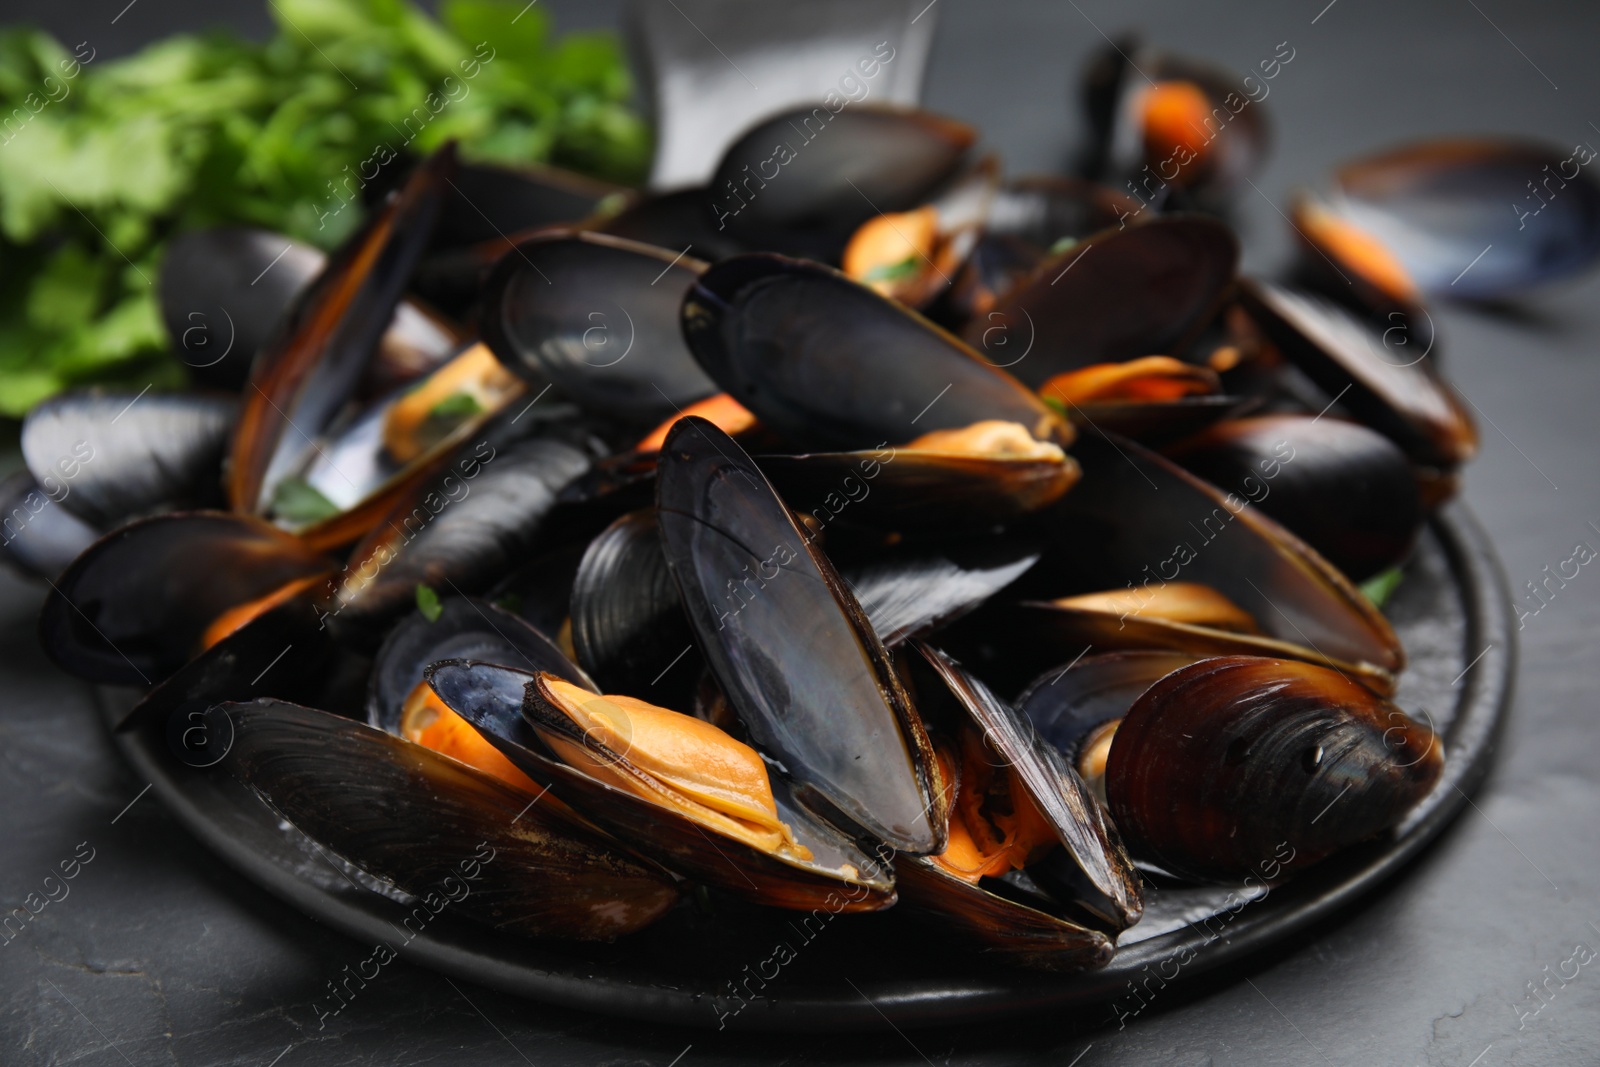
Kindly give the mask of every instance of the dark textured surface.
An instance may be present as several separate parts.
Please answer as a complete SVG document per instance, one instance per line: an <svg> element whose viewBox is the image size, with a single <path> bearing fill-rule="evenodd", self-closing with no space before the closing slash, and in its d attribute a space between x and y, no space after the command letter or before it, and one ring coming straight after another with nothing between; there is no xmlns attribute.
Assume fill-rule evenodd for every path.
<svg viewBox="0 0 1600 1067"><path fill-rule="evenodd" d="M1600 627L1600 588L1587 567L1524 625L1517 706L1498 767L1463 817L1404 877L1286 948L1159 999L1121 1032L1101 1014L1047 1018L1026 1028L770 1038L759 1042L621 1023L528 1003L395 962L320 1030L313 1004L329 981L368 957L371 948L325 930L223 867L146 796L113 821L143 787L112 750L85 688L50 672L31 637L38 591L0 578L0 809L6 814L0 904L15 907L85 840L96 852L61 899L0 950L0 1062L23 1064L357 1064L533 1064L818 1062L1132 1064L1579 1064L1600 1060L1600 979L1590 965L1564 982L1556 975L1578 942L1600 948L1600 881L1594 647ZM1016 171L1056 165L1081 131L1062 87L1099 34L1142 24L1155 40L1249 68L1287 39L1297 56L1271 85L1276 148L1259 187L1275 203L1343 157L1412 135L1483 130L1594 142L1600 74L1591 57L1600 11L1574 4L1483 2L1235 4L998 4L943 0L926 101L979 125ZM1480 413L1484 451L1467 476L1466 495L1497 544L1514 590L1570 556L1577 541L1600 545L1600 472L1595 468L1600 276L1550 289L1507 314L1449 306L1437 310L1450 372ZM128 44L210 19L200 4L141 0L110 26L125 0L26 7L67 39ZM1288 251L1287 229L1268 200L1251 192L1242 205L1247 267L1272 269ZM261 27L261 9L250 3L228 16ZM586 6L566 24L604 19L606 8ZM1527 983L1548 982L1536 1002Z"/></svg>

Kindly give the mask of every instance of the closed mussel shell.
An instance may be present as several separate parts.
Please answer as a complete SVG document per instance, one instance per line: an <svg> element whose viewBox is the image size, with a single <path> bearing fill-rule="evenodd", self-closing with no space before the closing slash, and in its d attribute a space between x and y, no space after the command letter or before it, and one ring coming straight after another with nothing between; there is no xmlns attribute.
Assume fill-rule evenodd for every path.
<svg viewBox="0 0 1600 1067"><path fill-rule="evenodd" d="M1226 882L1250 875L1270 883L1390 828L1432 788L1442 770L1442 746L1431 730L1407 717L1399 708L1337 672L1306 663L1266 658L1232 656L1201 660L1161 678L1136 701L1116 732L1106 769L1106 792L1113 818L1135 856L1181 878Z"/></svg>

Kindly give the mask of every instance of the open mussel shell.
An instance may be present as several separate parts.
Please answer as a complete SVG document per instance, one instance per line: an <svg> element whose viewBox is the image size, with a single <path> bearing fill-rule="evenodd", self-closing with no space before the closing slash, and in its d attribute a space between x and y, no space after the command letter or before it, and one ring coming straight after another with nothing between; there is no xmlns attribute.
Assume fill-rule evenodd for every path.
<svg viewBox="0 0 1600 1067"><path fill-rule="evenodd" d="M227 489L234 510L257 514L270 510L278 484L298 471L315 448L315 438L326 430L351 397L366 370L427 241L455 161L453 143L440 150L415 171L402 190L334 255L326 267L304 292L274 338L257 358L233 440Z"/></svg>
<svg viewBox="0 0 1600 1067"><path fill-rule="evenodd" d="M1090 644L1096 649L1161 648L1215 655L1233 653L1279 656L1329 664L1356 675L1380 691L1390 692L1405 661L1402 645L1386 620L1346 578L1311 548L1243 498L1219 490L1132 442L1085 434L1075 448L1085 470L1084 480L1051 511L1055 539L1041 567L1054 566L1052 580L1080 590L1125 589L1137 601L1144 586L1180 581L1208 586L1248 613L1262 634L1241 633L1128 612L1082 610L1037 601L1007 610L1017 640L1049 654L1029 672L1069 658Z"/></svg>
<svg viewBox="0 0 1600 1067"><path fill-rule="evenodd" d="M554 167L525 164L511 165L476 162L459 164L451 180L451 187L443 197L431 243L433 249L475 245L498 238L504 240L531 230L583 221L597 215L606 217L627 204L631 195L627 188Z"/></svg>
<svg viewBox="0 0 1600 1067"><path fill-rule="evenodd" d="M1402 561L1410 552L1424 517L1416 481L1406 455L1388 439L1364 426L1327 416L1280 414L1223 422L1167 451L1167 455L1212 484L1247 499L1304 540L1351 579L1360 581Z"/></svg>
<svg viewBox="0 0 1600 1067"><path fill-rule="evenodd" d="M850 523L898 532L910 537L937 538L989 529L1015 521L1052 504L1070 489L1081 473L1071 456L1035 458L949 453L891 446L870 451L761 456L758 463L791 508L826 525L836 516Z"/></svg>
<svg viewBox="0 0 1600 1067"><path fill-rule="evenodd" d="M428 668L428 682L442 701L471 725L528 777L546 787L586 817L615 832L634 848L681 874L761 904L807 910L844 897L850 903L843 910L878 910L895 902L893 879L889 867L796 804L781 774L770 775L780 818L813 853L812 862L766 852L741 841L708 831L674 811L595 778L552 757L526 717L529 713L553 724L564 722L575 730L538 687L538 675L506 667L463 661L447 661ZM603 759L625 765L627 752L604 751ZM598 753L600 744L578 732L575 741Z"/></svg>
<svg viewBox="0 0 1600 1067"><path fill-rule="evenodd" d="M1430 295L1490 300L1586 270L1600 257L1600 184L1581 169L1596 156L1594 149L1581 143L1570 151L1527 141L1487 139L1427 140L1347 163L1336 172L1333 189L1319 207L1392 253L1418 288ZM1318 249L1352 272L1361 273L1362 264L1341 255L1342 248L1320 241Z"/></svg>
<svg viewBox="0 0 1600 1067"><path fill-rule="evenodd" d="M840 577L740 446L707 421L691 417L676 423L659 455L657 517L666 557L701 650L754 744L766 757L781 764L795 782L801 801L842 826L863 832L909 855L939 852L946 846L947 799L941 796L935 759L928 738L883 646Z"/></svg>
<svg viewBox="0 0 1600 1067"><path fill-rule="evenodd" d="M47 654L66 671L90 680L110 684L152 685L168 676L200 652L207 631L224 613L277 594L299 582L308 594L320 591L319 575L333 576L335 564L283 531L250 517L210 512L171 513L130 523L102 538L85 551L56 582L42 609L39 622L40 641Z"/></svg>
<svg viewBox="0 0 1600 1067"><path fill-rule="evenodd" d="M835 262L849 237L861 224L883 212L903 211L918 205L958 169L977 136L970 126L925 111L849 103L834 95L840 105L822 104L786 110L753 126L729 147L708 185L716 224L753 246Z"/></svg>
<svg viewBox="0 0 1600 1067"><path fill-rule="evenodd" d="M215 506L222 503L222 462L240 405L233 397L192 393L129 393L93 389L59 395L34 406L24 420L20 444L29 469L41 484L59 484L61 505L95 527L110 528L126 519L162 510Z"/></svg>
<svg viewBox="0 0 1600 1067"><path fill-rule="evenodd" d="M166 247L158 280L161 313L173 348L196 382L216 389L237 390L248 380L253 358L274 336L286 311L327 262L319 250L283 235L261 229L222 227L180 233Z"/></svg>
<svg viewBox="0 0 1600 1067"><path fill-rule="evenodd" d="M1151 447L1158 447L1187 437L1250 408L1256 402L1252 399L1228 395L1182 397L1174 400L1146 401L1122 400L1065 404L1067 419L1080 429L1091 429L1126 437Z"/></svg>
<svg viewBox="0 0 1600 1067"><path fill-rule="evenodd" d="M684 711L702 662L693 652L693 635L663 551L654 509L643 509L623 515L598 535L586 549L571 585L571 639L578 660L598 682L602 691L647 696L655 704Z"/></svg>
<svg viewBox="0 0 1600 1067"><path fill-rule="evenodd" d="M532 545L561 488L588 469L588 457L571 446L555 440L531 439L508 444L490 434L457 450L408 490L394 507L352 551L327 609L341 626L367 630L394 618L414 603L417 585L428 585L440 594L471 595L483 592Z"/></svg>
<svg viewBox="0 0 1600 1067"><path fill-rule="evenodd" d="M826 267L773 254L749 254L728 259L709 268L691 288L683 306L683 333L697 359L719 385L766 424L800 447L825 451L867 449L906 442L930 430L965 427L987 419L1019 423L1037 438L1070 441L1071 428L1026 388L932 323Z"/></svg>
<svg viewBox="0 0 1600 1067"><path fill-rule="evenodd" d="M645 196L598 226L598 232L659 247L681 250L687 255L707 264L749 250L730 234L725 225L718 229L710 189L700 186L671 192Z"/></svg>
<svg viewBox="0 0 1600 1067"><path fill-rule="evenodd" d="M591 688L595 685L551 640L523 619L488 602L472 598L449 596L441 598L440 613L431 620L419 611L402 619L389 633L374 658L366 702L367 720L373 726L398 734L405 700L423 680L426 667L439 661L462 659L514 665L526 670L550 672L576 684Z"/></svg>
<svg viewBox="0 0 1600 1067"><path fill-rule="evenodd" d="M941 651L919 641L913 646L952 695L968 723L980 729L989 753L1019 783L1056 835L1062 847L1028 869L1028 874L1075 914L1088 913L1092 924L1114 932L1138 922L1143 909L1139 877L1106 813L1059 750L1044 741L1024 716L993 694L985 684Z"/></svg>
<svg viewBox="0 0 1600 1067"><path fill-rule="evenodd" d="M71 490L55 478L51 478L49 490L26 471L18 471L0 483L0 558L21 574L53 581L100 536L100 531L60 505L61 494Z"/></svg>
<svg viewBox="0 0 1600 1067"><path fill-rule="evenodd" d="M1084 744L1099 726L1121 719L1139 696L1160 678L1203 657L1179 651L1137 650L1085 655L1071 663L1050 667L1017 697L1017 707L1045 741L1061 751L1076 770Z"/></svg>
<svg viewBox="0 0 1600 1067"><path fill-rule="evenodd" d="M649 925L676 905L680 893L666 871L627 852L614 841L531 796L457 762L382 731L319 710L271 700L222 705L213 713L231 720L233 744L225 766L266 803L313 840L368 873L426 902L445 895L453 908L499 930L528 936L583 940L611 940Z"/></svg>
<svg viewBox="0 0 1600 1067"><path fill-rule="evenodd" d="M1395 442L1415 463L1448 470L1469 460L1477 448L1477 432L1458 396L1427 362L1431 349L1412 343L1402 330L1387 329L1324 298L1253 279L1240 282L1241 305L1282 354L1325 392L1365 423Z"/></svg>
<svg viewBox="0 0 1600 1067"><path fill-rule="evenodd" d="M1210 321L1234 281L1239 245L1231 230L1217 221L1197 216L1175 216L1099 233L1045 259L983 314L970 320L963 336L984 358L1036 389L1056 374L1095 364L1178 352Z"/></svg>
<svg viewBox="0 0 1600 1067"><path fill-rule="evenodd" d="M682 407L717 391L685 346L678 316L684 293L705 265L681 253L596 233L554 233L523 241L503 257L487 284L482 325L486 341L507 366L541 384L548 382L575 401L600 413L646 423L655 423Z"/></svg>
<svg viewBox="0 0 1600 1067"><path fill-rule="evenodd" d="M1013 537L986 537L963 542L947 541L935 548L915 547L876 554L857 565L843 568L843 577L884 645L891 648L913 637L922 636L974 610L1026 572L1039 558L1039 549L1033 542Z"/></svg>
<svg viewBox="0 0 1600 1067"><path fill-rule="evenodd" d="M1198 661L1157 681L1134 704L1116 732L1106 769L1106 792L1113 817L1135 855L1178 877L1225 882L1248 876L1269 883L1390 828L1432 788L1442 770L1443 748L1433 732L1366 688L1332 670L1300 662L1233 656Z"/></svg>
<svg viewBox="0 0 1600 1067"><path fill-rule="evenodd" d="M1083 96L1093 132L1086 168L1092 178L1108 174L1159 208L1177 192L1195 192L1213 203L1259 168L1268 144L1267 126L1260 103L1271 91L1253 76L1242 77L1219 66L1139 44L1135 38L1109 43L1092 61L1084 79ZM1288 57L1276 51L1273 59L1260 61L1262 76L1270 81L1294 55L1292 48ZM1151 103L1164 97L1159 108Z"/></svg>

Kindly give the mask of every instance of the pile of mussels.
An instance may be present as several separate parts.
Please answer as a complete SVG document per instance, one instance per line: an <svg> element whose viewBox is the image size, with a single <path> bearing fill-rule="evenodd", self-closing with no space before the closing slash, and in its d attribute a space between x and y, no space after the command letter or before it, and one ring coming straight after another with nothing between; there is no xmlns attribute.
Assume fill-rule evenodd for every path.
<svg viewBox="0 0 1600 1067"><path fill-rule="evenodd" d="M1103 965L1140 913L1146 880L1278 882L1352 844L1390 832L1441 775L1441 741L1389 701L1406 658L1393 629L1355 584L1399 566L1476 446L1473 425L1438 368L1427 294L1491 297L1586 266L1600 244L1600 189L1555 153L1507 141L1437 142L1360 160L1292 211L1305 256L1292 285L1237 276L1238 242L1218 213L1263 153L1261 111L1230 108L1231 80L1201 65L1141 51L1147 82L1102 62L1089 80L1093 176L1005 179L965 124L915 110L809 107L762 122L727 150L710 187L647 197L554 172L461 165L449 146L370 196L369 221L329 258L274 234L223 228L175 241L160 280L171 337L205 388L178 394L85 392L40 404L22 430L27 471L7 485L7 558L52 582L39 630L50 658L80 678L145 690L121 729L165 732L174 761L235 776L313 841L382 881L421 896L486 841L495 857L459 909L496 928L537 937L612 940L659 920L695 889L781 909L909 910L1000 959L1055 970ZM1551 195L1537 213L1516 210L1536 181ZM1487 243L1497 254L1447 282Z"/></svg>

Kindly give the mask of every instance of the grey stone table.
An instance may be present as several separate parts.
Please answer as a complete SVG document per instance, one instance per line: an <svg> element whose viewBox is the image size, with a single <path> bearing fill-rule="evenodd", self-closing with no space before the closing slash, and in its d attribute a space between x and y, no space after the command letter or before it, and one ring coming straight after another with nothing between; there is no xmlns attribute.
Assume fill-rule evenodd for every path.
<svg viewBox="0 0 1600 1067"><path fill-rule="evenodd" d="M1446 1065L1456 1067L1600 1063L1600 968L1573 966L1575 946L1600 947L1600 723L1600 574L1585 569L1522 626L1517 701L1496 770L1459 821L1399 879L1290 947L1216 975L1159 1003L1119 1032L1100 1012L982 1029L756 1039L623 1023L546 1008L395 962L323 1027L312 1007L328 980L364 957L364 947L322 928L223 867L172 822L111 749L85 687L48 669L32 637L39 590L0 577L0 906L15 907L63 862L78 864L68 892L0 950L0 1063L89 1065L538 1064L934 1063ZM1249 269L1274 270L1291 251L1279 210L1292 186L1314 181L1340 158L1422 133L1494 131L1600 144L1600 67L1594 63L1600 8L1540 0L1209 2L1077 0L1020 3L938 0L939 26L924 99L932 107L978 124L1014 173L1060 166L1082 128L1065 88L1100 35L1139 25L1156 41L1249 70L1287 41L1295 57L1270 85L1276 150L1241 209ZM1482 454L1467 474L1465 494L1498 546L1514 591L1571 555L1580 540L1600 547L1600 274L1497 311L1444 305L1437 313L1450 373L1471 402L1483 432ZM71 42L90 37L112 55L158 35L225 17L258 34L266 25L255 3L235 13L194 2L100 0L74 4L7 4L6 21L35 18ZM605 24L616 16L613 5L554 4L563 25Z"/></svg>

